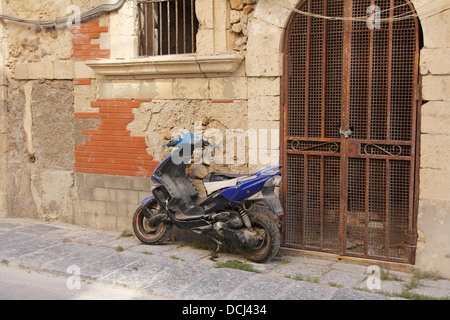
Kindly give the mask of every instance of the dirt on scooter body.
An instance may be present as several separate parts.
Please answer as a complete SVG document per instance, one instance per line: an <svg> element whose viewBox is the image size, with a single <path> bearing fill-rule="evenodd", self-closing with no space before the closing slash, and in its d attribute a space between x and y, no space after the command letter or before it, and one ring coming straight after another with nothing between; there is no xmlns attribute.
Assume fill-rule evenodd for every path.
<svg viewBox="0 0 450 320"><path fill-rule="evenodd" d="M203 180L206 193L206 197L200 197L198 192L185 173L186 166L190 161L194 150L207 148L213 146L209 142L200 138L189 132L171 140L166 146L175 147L172 151L159 165L155 170L151 178L154 184L151 195L140 202L143 204L136 210L133 219L133 229L137 238L145 244L161 244L170 238L173 224L182 229L189 229L195 232L209 237L217 243L217 250L212 254L212 258L216 258L221 242L227 240L235 244L244 257L255 262L266 262L276 255L280 247L281 238L280 229L283 212L281 203L274 191L275 186L281 181L280 166L270 167L253 174L228 174L213 172L208 173Z"/></svg>

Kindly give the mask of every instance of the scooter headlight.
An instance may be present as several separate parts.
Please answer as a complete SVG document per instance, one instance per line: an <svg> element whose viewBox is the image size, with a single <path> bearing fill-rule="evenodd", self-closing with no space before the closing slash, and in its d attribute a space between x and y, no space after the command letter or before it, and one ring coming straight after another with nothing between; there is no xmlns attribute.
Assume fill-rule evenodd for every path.
<svg viewBox="0 0 450 320"><path fill-rule="evenodd" d="M282 178L281 175L276 175L274 176L273 176L265 182L264 186L269 187L275 186L280 182Z"/></svg>

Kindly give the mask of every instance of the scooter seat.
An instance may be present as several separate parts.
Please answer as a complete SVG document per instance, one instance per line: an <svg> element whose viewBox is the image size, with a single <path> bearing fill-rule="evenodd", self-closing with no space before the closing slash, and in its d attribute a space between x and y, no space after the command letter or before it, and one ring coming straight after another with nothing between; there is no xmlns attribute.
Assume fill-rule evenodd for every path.
<svg viewBox="0 0 450 320"><path fill-rule="evenodd" d="M234 186L240 181L249 179L254 177L254 175L248 174L228 174L212 172L207 174L203 180L203 184L206 191L207 195L209 195L215 191L226 188Z"/></svg>
<svg viewBox="0 0 450 320"><path fill-rule="evenodd" d="M234 174L224 173L214 172L210 172L203 178L203 182L204 182L225 181L241 177L250 176L249 174Z"/></svg>

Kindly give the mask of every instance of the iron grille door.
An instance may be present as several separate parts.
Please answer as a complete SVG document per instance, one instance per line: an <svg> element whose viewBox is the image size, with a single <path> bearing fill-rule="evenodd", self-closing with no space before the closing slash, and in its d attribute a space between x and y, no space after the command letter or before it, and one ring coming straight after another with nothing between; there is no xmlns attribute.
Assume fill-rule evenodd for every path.
<svg viewBox="0 0 450 320"><path fill-rule="evenodd" d="M414 197L418 67L418 27L416 18L381 24L379 29L369 28L365 22L324 20L293 13L288 25L285 40L285 72L283 80L283 158L285 174L283 196L286 214L284 221L284 246L395 261L413 262L414 226ZM328 16L364 16L374 1L305 0L297 8L301 10ZM402 0L381 1L381 19L408 13L414 9Z"/></svg>

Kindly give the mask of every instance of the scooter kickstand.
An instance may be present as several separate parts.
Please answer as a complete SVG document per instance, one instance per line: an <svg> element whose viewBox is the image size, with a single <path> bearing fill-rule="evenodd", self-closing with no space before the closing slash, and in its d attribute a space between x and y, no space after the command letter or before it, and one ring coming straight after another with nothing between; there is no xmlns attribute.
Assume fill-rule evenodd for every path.
<svg viewBox="0 0 450 320"><path fill-rule="evenodd" d="M208 238L212 239L217 245L216 249L211 255L210 260L215 261L218 257L218 253L220 249L220 247L222 244L223 243L218 240L211 237Z"/></svg>

